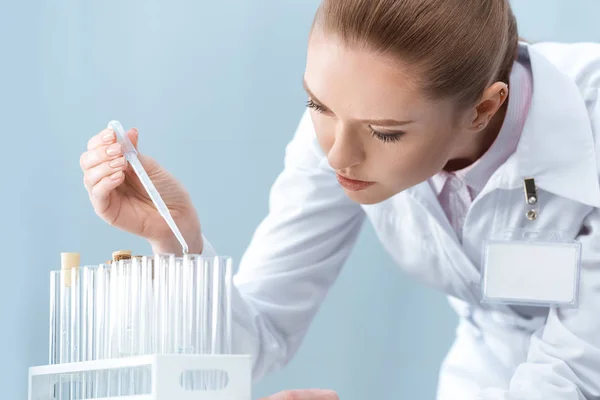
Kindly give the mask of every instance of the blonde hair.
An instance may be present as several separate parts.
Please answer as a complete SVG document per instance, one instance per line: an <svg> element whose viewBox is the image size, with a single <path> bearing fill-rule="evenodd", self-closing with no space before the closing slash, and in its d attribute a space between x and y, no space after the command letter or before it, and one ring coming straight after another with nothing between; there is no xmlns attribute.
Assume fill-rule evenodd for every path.
<svg viewBox="0 0 600 400"><path fill-rule="evenodd" d="M516 56L519 38L516 20L508 0L323 0L312 24L327 33L337 34L344 44L352 46L364 46L378 54L396 57L419 71L419 83L425 94L430 98L453 97L463 106L473 105L492 82L501 81L507 83Z"/></svg>

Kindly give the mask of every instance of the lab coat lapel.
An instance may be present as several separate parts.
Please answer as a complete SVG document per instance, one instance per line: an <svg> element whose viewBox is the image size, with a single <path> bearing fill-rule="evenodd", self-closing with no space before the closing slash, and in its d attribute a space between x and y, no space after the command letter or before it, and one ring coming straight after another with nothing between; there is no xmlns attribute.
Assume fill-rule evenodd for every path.
<svg viewBox="0 0 600 400"><path fill-rule="evenodd" d="M435 194L428 181L426 181L407 190L405 193L422 206L428 215L429 219L429 226L433 233L434 243L431 244L438 255L439 261L451 267L460 279L460 281L453 285L456 296L467 300L471 302L479 302L480 283L480 275L476 266L472 263L463 250L461 244Z"/></svg>
<svg viewBox="0 0 600 400"><path fill-rule="evenodd" d="M528 116L516 151L501 168L504 177L502 186L506 189L514 189L522 187L523 178L534 177L537 187L548 192L594 207L600 207L600 184L598 178L598 170L594 139L585 103L581 93L575 83L566 77L542 55L534 48L530 46L529 51L533 76L534 89Z"/></svg>

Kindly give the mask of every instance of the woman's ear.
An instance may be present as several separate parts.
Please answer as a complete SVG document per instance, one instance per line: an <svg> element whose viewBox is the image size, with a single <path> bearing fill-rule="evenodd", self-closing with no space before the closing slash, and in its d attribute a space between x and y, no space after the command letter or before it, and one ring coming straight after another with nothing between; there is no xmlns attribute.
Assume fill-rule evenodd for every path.
<svg viewBox="0 0 600 400"><path fill-rule="evenodd" d="M508 87L506 83L502 82L496 82L485 90L478 104L475 106L473 116L469 124L469 129L475 131L480 131L486 128L492 118L505 102L508 97Z"/></svg>

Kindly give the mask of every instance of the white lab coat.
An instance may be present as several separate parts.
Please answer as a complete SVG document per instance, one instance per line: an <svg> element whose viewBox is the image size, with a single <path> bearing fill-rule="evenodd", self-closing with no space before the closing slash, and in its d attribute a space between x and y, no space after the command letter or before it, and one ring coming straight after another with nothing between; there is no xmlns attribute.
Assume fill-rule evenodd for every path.
<svg viewBox="0 0 600 400"><path fill-rule="evenodd" d="M424 182L379 204L363 206L356 204L345 195L317 142L309 115L305 114L285 153L285 167L272 187L269 213L257 229L239 267L233 292L234 346L236 351L253 355L255 379L286 364L296 352L319 306L350 253L365 218L369 219L383 245L402 269L415 278L447 294L452 305L461 317L456 340L441 369L438 396L439 400L500 399L549 399L573 400L600 399L600 44L560 44L520 45L520 57L529 56L532 68L534 92L529 113L517 150L493 175L471 206L464 224L462 245L458 240L428 182ZM480 271L483 240L493 232L516 227L564 231L569 238L578 238L582 244L582 266L579 309L555 309L481 305ZM527 221L522 182L525 177L534 177L540 194L540 214L536 221ZM214 252L207 240L205 254Z"/></svg>

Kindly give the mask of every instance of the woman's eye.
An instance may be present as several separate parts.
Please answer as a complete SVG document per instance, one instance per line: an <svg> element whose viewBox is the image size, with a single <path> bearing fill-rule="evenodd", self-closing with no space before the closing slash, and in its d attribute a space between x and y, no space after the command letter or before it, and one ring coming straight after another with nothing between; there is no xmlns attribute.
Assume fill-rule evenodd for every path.
<svg viewBox="0 0 600 400"><path fill-rule="evenodd" d="M400 140L405 133L404 132L388 133L382 133L371 129L372 135L378 139L384 142L395 142L399 140Z"/></svg>
<svg viewBox="0 0 600 400"><path fill-rule="evenodd" d="M321 113L325 112L326 111L325 108L320 105L316 103L311 99L310 99L306 101L306 106L309 108L313 109L318 112Z"/></svg>

